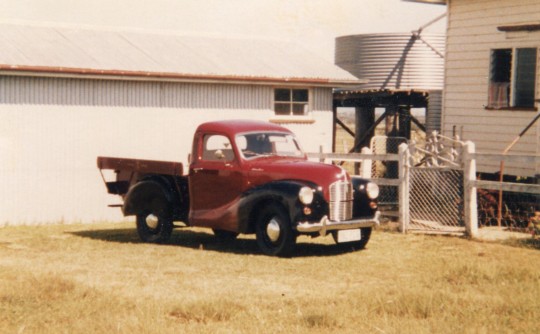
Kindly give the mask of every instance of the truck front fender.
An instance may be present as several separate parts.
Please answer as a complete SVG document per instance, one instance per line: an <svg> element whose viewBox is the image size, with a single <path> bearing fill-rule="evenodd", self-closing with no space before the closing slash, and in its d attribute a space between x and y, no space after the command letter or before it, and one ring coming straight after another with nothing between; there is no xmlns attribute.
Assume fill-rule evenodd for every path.
<svg viewBox="0 0 540 334"><path fill-rule="evenodd" d="M316 188L316 185L306 182L290 180L271 182L251 189L243 194L240 203L238 216L239 232L244 233L250 233L254 232L254 228L253 224L256 220L257 213L261 212L262 208L271 203L276 203L283 207L289 215L291 222L295 222L301 213L303 205L298 201L298 195L301 188L305 186Z"/></svg>

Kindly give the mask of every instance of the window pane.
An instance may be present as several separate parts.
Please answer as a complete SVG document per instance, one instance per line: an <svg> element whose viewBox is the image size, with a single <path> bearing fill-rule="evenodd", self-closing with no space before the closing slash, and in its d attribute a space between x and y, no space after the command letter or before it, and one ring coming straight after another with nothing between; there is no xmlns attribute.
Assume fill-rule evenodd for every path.
<svg viewBox="0 0 540 334"><path fill-rule="evenodd" d="M516 68L513 99L514 97L514 106L519 107L534 107L535 91L536 64L537 52L535 48L516 49L516 62L517 60Z"/></svg>
<svg viewBox="0 0 540 334"><path fill-rule="evenodd" d="M510 99L509 96L511 72L512 50L510 49L500 49L492 51L491 57L490 78L488 96L488 106L492 108L504 108L509 107L509 103Z"/></svg>
<svg viewBox="0 0 540 334"><path fill-rule="evenodd" d="M234 154L230 142L227 137L219 135L208 135L210 136L205 136L204 141L203 160L210 161L230 161L234 160Z"/></svg>
<svg viewBox="0 0 540 334"><path fill-rule="evenodd" d="M275 101L287 101L285 102L291 101L290 90L288 89L276 89L275 92L275 98L274 96Z"/></svg>
<svg viewBox="0 0 540 334"><path fill-rule="evenodd" d="M281 88L274 90L274 110L276 115L306 115L307 107L309 103L309 89L287 89Z"/></svg>
<svg viewBox="0 0 540 334"><path fill-rule="evenodd" d="M307 108L307 104L294 104L293 107L293 114L296 115L305 115L305 109Z"/></svg>
<svg viewBox="0 0 540 334"><path fill-rule="evenodd" d="M276 114L279 115L290 115L290 104L286 103L276 103L274 109Z"/></svg>
<svg viewBox="0 0 540 334"><path fill-rule="evenodd" d="M491 75L491 81L496 82L510 82L511 75L512 49L500 49L498 50L493 50L492 56Z"/></svg>
<svg viewBox="0 0 540 334"><path fill-rule="evenodd" d="M308 100L308 90L303 89L301 90L293 90L293 101L296 102L307 102Z"/></svg>

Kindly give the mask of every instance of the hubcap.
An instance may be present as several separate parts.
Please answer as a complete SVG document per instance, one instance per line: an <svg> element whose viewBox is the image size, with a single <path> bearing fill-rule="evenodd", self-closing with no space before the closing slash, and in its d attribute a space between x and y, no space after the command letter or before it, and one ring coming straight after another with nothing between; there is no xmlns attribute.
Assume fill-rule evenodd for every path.
<svg viewBox="0 0 540 334"><path fill-rule="evenodd" d="M146 223L148 227L152 229L156 229L158 226L159 221L158 217L152 214L149 214L146 218Z"/></svg>
<svg viewBox="0 0 540 334"><path fill-rule="evenodd" d="M276 219L277 218L272 218L268 224L266 230L266 232L270 241L275 242L279 239L280 233L280 226Z"/></svg>

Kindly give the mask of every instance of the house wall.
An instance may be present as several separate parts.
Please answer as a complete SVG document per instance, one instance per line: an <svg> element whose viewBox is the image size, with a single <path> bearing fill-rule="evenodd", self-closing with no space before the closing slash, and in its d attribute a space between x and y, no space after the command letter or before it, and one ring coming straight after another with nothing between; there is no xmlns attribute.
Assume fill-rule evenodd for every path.
<svg viewBox="0 0 540 334"><path fill-rule="evenodd" d="M540 32L502 32L497 30L498 26L540 21L540 2L531 0L448 0L447 46L446 52L443 124L443 133L450 136L454 133L461 134L463 139L474 141L478 152L489 153L501 153L535 116L535 111L486 110L490 64L490 51L497 48L540 47ZM539 126L534 126L518 143L510 152L516 154L537 154L539 146ZM522 176L532 176L538 172L537 166L529 166L506 164L505 173ZM499 163L488 164L479 162L478 171L495 172L499 170ZM539 98L540 71L537 67L536 92L536 98Z"/></svg>
<svg viewBox="0 0 540 334"><path fill-rule="evenodd" d="M17 77L0 77L0 186L0 224L31 224L55 222L87 222L123 219L118 208L108 208L106 205L120 203L117 196L108 195L96 165L96 157L100 155L147 159L180 161L186 163L194 131L200 123L211 120L244 118L268 121L274 117L272 109L273 87L249 85L199 84ZM319 144L331 148L332 136L331 89L317 88L312 90L312 106L314 123L307 125L292 124L290 128L297 133L306 150L318 150Z"/></svg>

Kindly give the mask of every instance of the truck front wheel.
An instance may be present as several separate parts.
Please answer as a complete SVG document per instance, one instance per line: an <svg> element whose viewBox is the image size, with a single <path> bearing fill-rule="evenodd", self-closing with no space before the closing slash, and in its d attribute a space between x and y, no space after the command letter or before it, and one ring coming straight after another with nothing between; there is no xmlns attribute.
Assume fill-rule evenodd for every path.
<svg viewBox="0 0 540 334"><path fill-rule="evenodd" d="M157 213L153 213L150 211L145 211L137 215L136 223L137 225L137 231L140 237L144 242L157 243L161 243L166 241L170 238L172 231L173 227L173 223L171 219Z"/></svg>
<svg viewBox="0 0 540 334"><path fill-rule="evenodd" d="M273 204L263 209L259 215L256 222L256 240L259 247L264 254L274 256L290 256L295 247L296 239L296 235L291 227L290 220L286 212L280 205Z"/></svg>

